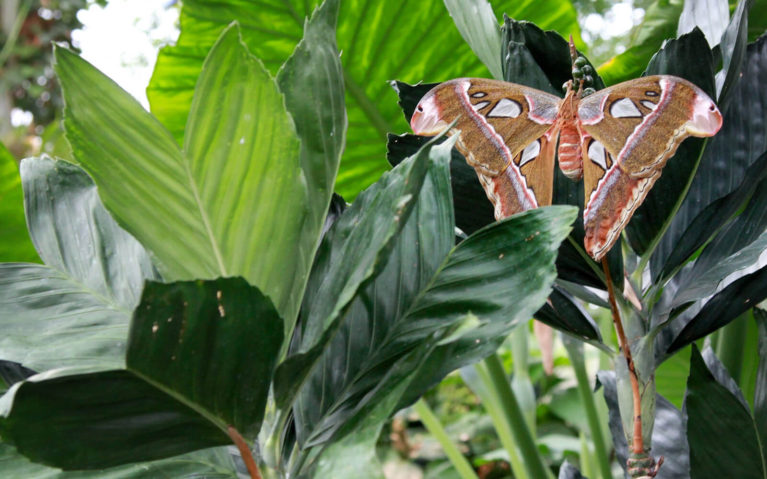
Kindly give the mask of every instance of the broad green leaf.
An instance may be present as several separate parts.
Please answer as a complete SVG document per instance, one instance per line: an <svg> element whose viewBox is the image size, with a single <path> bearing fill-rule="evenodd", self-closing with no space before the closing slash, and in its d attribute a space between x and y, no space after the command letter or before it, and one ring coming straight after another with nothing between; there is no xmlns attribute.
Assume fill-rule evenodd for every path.
<svg viewBox="0 0 767 479"><path fill-rule="evenodd" d="M487 0L445 0L444 3L458 30L475 55L481 60L490 72L493 78L500 80L504 77L501 65L501 39L500 28L496 16Z"/></svg>
<svg viewBox="0 0 767 479"><path fill-rule="evenodd" d="M679 18L676 35L678 37L693 30L697 26L704 34L710 47L712 48L719 44L721 38L727 27L729 18L729 9L727 0L685 0L681 14Z"/></svg>
<svg viewBox="0 0 767 479"><path fill-rule="evenodd" d="M339 327L344 313L364 282L383 266L391 250L394 239L406 222L419 195L428 167L428 158L432 149L431 145L425 145L418 153L402 163L362 193L352 205L345 211L324 236L313 265L302 307L301 317L292 340L290 356L278 367L275 382L275 395L279 405L285 406L291 403L295 394L301 386Z"/></svg>
<svg viewBox="0 0 767 479"><path fill-rule="evenodd" d="M343 53L342 61L350 128L344 157L335 189L350 201L360 191L377 179L388 167L384 160L386 133L406 131L407 126L401 119L392 94L387 93L386 81L398 78L414 83L421 81L439 81L462 76L488 76L488 72L465 43L440 0L378 2L342 1L338 26L338 46ZM261 0L256 4L242 0L225 0L213 6L198 0L184 2L181 14L181 34L176 45L162 49L148 91L152 111L177 139L181 140L194 84L205 54L225 26L236 19L242 25L243 37L250 50L265 63L270 72L275 73L300 39L304 20L318 2ZM568 0L556 0L515 2L504 0L494 4L497 16L503 11L515 18L534 21L542 27L577 36L579 31L575 9Z"/></svg>
<svg viewBox="0 0 767 479"><path fill-rule="evenodd" d="M93 182L80 168L69 163L43 157L26 159L22 162L21 173L31 236L45 264L11 263L0 264L0 323L3 333L0 337L0 359L15 361L37 371L78 365L106 369L122 366L131 312L139 301L144 279L158 279L145 250L135 239L119 227L102 205Z"/></svg>
<svg viewBox="0 0 767 479"><path fill-rule="evenodd" d="M689 477L689 449L684 431L685 418L682 412L662 396L656 395L655 415L652 436L652 453L653 457L664 456L663 477L670 479L685 479ZM602 386L609 413L609 425L618 462L625 471L628 449L624 433L618 402L618 393L614 371L599 371L597 375L598 379L598 386Z"/></svg>
<svg viewBox="0 0 767 479"><path fill-rule="evenodd" d="M241 275L272 298L281 314L290 322L295 315L311 261L312 247L299 248L307 215L307 189L299 161L299 144L281 94L259 60L251 56L240 40L235 26L228 28L209 53L197 85L182 152L168 131L123 90L74 54L58 47L56 67L67 104L64 123L75 157L95 181L105 205L120 223L150 251L165 280L172 280ZM101 101L94 101L92 91L101 91ZM316 238L307 233L312 246Z"/></svg>
<svg viewBox="0 0 767 479"><path fill-rule="evenodd" d="M0 402L0 435L33 461L67 469L95 469L167 457L199 449L229 443L227 429L230 424L252 441L260 427L271 378L282 339L283 324L270 301L241 277L206 282L148 283L132 322L126 363L128 369L74 374L64 369L36 376L14 385Z"/></svg>
<svg viewBox="0 0 767 479"><path fill-rule="evenodd" d="M658 394L668 399L673 405L681 410L686 389L686 378L688 377L690 368L689 359L689 346L677 352L657 366L655 373L655 378L656 390Z"/></svg>
<svg viewBox="0 0 767 479"><path fill-rule="evenodd" d="M29 237L24 214L22 188L18 165L15 159L2 143L0 143L0 225L0 261L41 262Z"/></svg>
<svg viewBox="0 0 767 479"><path fill-rule="evenodd" d="M469 313L479 319L479 324L459 337L440 345L428 358L419 372L419 378L409 389L401 405L408 405L451 371L475 362L494 352L513 327L530 319L543 304L550 293L556 274L554 264L559 246L569 232L576 213L575 208L568 206L551 206L528 211L510 217L479 230L454 248L428 288L408 313L409 319L413 324L425 327L434 321L458 320Z"/></svg>
<svg viewBox="0 0 767 479"><path fill-rule="evenodd" d="M670 158L664 168L661 176L633 216L626 229L629 242L634 250L641 255L659 241L659 235L664 232L664 225L671 220L669 217L683 198L699 163L704 141L698 138L688 138L679 147L674 156ZM694 29L691 33L685 34L678 39L669 41L653 58L646 71L647 75L666 74L673 75L689 80L713 97L715 89L713 59L705 38L699 29ZM668 233L653 256L654 261L666 256L664 245L673 246ZM653 262L653 272L658 271L660 266Z"/></svg>
<svg viewBox="0 0 767 479"><path fill-rule="evenodd" d="M599 67L598 71L608 86L613 84L639 77L652 56L658 51L666 39L675 38L678 20L683 8L683 0L655 0L645 11L644 19L633 31L631 41L627 50L610 59Z"/></svg>
<svg viewBox="0 0 767 479"><path fill-rule="evenodd" d="M229 451L223 447L213 448L153 462L134 464L96 471L70 471L66 472L31 462L19 453L11 446L7 444L0 443L0 469L6 477L29 479L138 479L150 477L224 479L238 479L235 464Z"/></svg>
<svg viewBox="0 0 767 479"><path fill-rule="evenodd" d="M302 388L293 409L299 443L314 445L328 440L349 421L360 421L359 411L368 404L378 404L381 395L394 388L382 386L393 367L414 349L425 349L424 337L434 333L433 328L421 331L408 315L410 309L429 284L453 245L454 237L453 216L448 163L453 141L431 148L428 171L412 210L400 231L393 240L388 258L357 293L345 312L343 322L323 353L319 363ZM451 323L445 321L438 328L451 328Z"/></svg>
<svg viewBox="0 0 767 479"><path fill-rule="evenodd" d="M691 369L687 384L688 388L685 405L688 416L687 425L687 436L690 447L690 477L694 479L714 477L734 477L746 479L767 477L764 458L759 442L764 440L763 431L758 431L750 411L724 386L717 382L698 351L697 346L693 345L691 359Z"/></svg>

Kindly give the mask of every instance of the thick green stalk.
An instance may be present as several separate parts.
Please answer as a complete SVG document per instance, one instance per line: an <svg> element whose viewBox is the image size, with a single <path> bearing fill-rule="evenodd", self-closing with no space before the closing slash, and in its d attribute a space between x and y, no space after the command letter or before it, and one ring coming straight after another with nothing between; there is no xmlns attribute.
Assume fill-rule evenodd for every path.
<svg viewBox="0 0 767 479"><path fill-rule="evenodd" d="M748 310L733 321L719 330L717 336L717 340L715 346L715 351L716 355L731 375L736 381L740 382L743 361L744 345L746 341L746 337L748 325L747 323L753 316L751 310Z"/></svg>
<svg viewBox="0 0 767 479"><path fill-rule="evenodd" d="M478 477L468 461L449 437L441 423L422 397L414 405L414 409L427 429L437 440L441 445L445 453L455 469L463 479L478 479Z"/></svg>
<svg viewBox="0 0 767 479"><path fill-rule="evenodd" d="M592 441L594 445L598 468L603 479L611 479L612 475L606 442L603 435L594 397L589 380L583 355L583 344L567 338L562 338L566 348L576 375L578 391L584 407L591 436Z"/></svg>
<svg viewBox="0 0 767 479"><path fill-rule="evenodd" d="M502 411L501 402L493 387L493 381L484 363L478 363L474 366L482 383L484 390L475 390L492 421L495 429L503 446L507 451L512 472L516 479L530 479L528 475L526 467L520 456L517 448L513 431L511 425Z"/></svg>
<svg viewBox="0 0 767 479"><path fill-rule="evenodd" d="M530 477L535 478L543 478L552 477L551 473L545 466L544 462L525 420L524 415L516 398L513 393L505 371L497 354L493 354L483 361L490 376L492 393L496 395L506 422L510 427Z"/></svg>

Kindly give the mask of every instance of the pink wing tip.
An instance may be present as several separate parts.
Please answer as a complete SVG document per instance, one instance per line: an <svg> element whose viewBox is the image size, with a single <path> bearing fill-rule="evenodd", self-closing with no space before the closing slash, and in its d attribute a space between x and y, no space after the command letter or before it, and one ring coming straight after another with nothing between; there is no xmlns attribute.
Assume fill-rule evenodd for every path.
<svg viewBox="0 0 767 479"><path fill-rule="evenodd" d="M708 137L715 135L721 127L723 119L721 114L714 102L706 94L697 94L695 97L692 110L692 117L686 126L689 133L695 136Z"/></svg>
<svg viewBox="0 0 767 479"><path fill-rule="evenodd" d="M428 93L418 104L414 113L410 121L411 128L415 134L419 135L428 136L436 135L442 132L448 126L447 123L439 118L440 110L435 100L435 95Z"/></svg>

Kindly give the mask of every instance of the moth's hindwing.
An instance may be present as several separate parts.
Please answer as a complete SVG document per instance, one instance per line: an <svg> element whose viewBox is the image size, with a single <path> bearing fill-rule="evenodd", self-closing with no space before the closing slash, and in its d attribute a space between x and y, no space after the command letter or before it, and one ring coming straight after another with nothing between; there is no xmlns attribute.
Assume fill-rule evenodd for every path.
<svg viewBox="0 0 767 479"><path fill-rule="evenodd" d="M556 120L560 98L525 86L495 80L462 78L443 83L433 89L422 98L411 120L411 127L416 134L425 135L438 134L457 118L457 123L449 134L460 133L457 147L475 169L489 197L494 204L497 218L542 205L550 204L553 179L554 149L556 138L547 134Z"/></svg>
<svg viewBox="0 0 767 479"><path fill-rule="evenodd" d="M662 168L687 136L713 136L721 126L722 117L713 101L700 89L686 80L669 76L650 76L622 83L600 91L581 100L578 106L578 119L583 135L585 208L584 217L587 251L597 260L601 259L615 242L633 213L643 200L661 173Z"/></svg>

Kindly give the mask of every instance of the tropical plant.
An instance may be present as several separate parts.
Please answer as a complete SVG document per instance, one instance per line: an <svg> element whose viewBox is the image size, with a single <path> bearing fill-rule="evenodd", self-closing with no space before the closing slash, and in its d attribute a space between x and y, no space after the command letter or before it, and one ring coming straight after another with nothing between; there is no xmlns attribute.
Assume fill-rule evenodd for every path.
<svg viewBox="0 0 767 479"><path fill-rule="evenodd" d="M514 327L533 317L562 331L586 418L579 464L594 477L612 477L611 449L625 467L633 437L631 375L623 361L597 375L608 405L613 445L609 445L584 358L583 343L598 347L606 361L621 357L582 304L608 307L608 298L618 303L642 390L643 452L666 458L657 477L764 477L767 350L767 317L753 306L767 296L760 257L764 251L765 104L759 95L766 56L764 36L747 45L748 3L742 0L728 21L691 12L679 18L679 38L667 42L650 60L646 73L669 73L692 80L716 99L726 118L723 130L711 141L686 140L626 230L626 241L609 254L609 276L582 251L583 228L574 206L549 206L495 222L476 177L449 139L388 135L388 155L383 150L387 133L401 131L427 85L395 84L405 117L382 94L386 79L445 80L456 76L489 75L555 92L571 73L567 42L556 33L506 18L501 26L485 1L444 2L466 43L459 40L448 15L434 13L433 2L385 4L326 1L303 23L317 3L253 9L249 2L229 1L229 10L190 0L183 4L180 41L162 52L149 89L152 115L97 70L65 48L56 48L56 70L66 103L64 125L74 163L46 157L24 159L20 176L29 233L43 264L0 264L0 379L0 470L11 477L144 477L148 475L224 477L383 477L374 449L385 423L397 411L410 404L441 443L460 478L478 476L422 396L456 368L489 414L515 477L548 478L562 458L553 461L538 450L534 392L526 361L527 328L517 328L511 338L515 379L510 383L504 357L495 353ZM538 25L573 35L582 49L571 3L551 0L548 11L538 1L495 5L518 19L538 17ZM743 362L726 336L758 326L760 360L733 380L726 375ZM656 394L656 380L671 363L689 373L686 392L658 384L658 390L678 392L670 401ZM583 188L559 175L555 181L555 202L582 207ZM646 40L639 51L616 57L598 71L606 72L649 59ZM701 354L694 342L733 321L719 332L717 353L731 351L723 367L710 347ZM564 461L559 477L581 477L576 467ZM681 350L691 351L690 361L678 366ZM385 155L394 167L381 176ZM413 31L424 49L412 50ZM619 292L607 298L610 278ZM350 206L334 190L354 199Z"/></svg>

